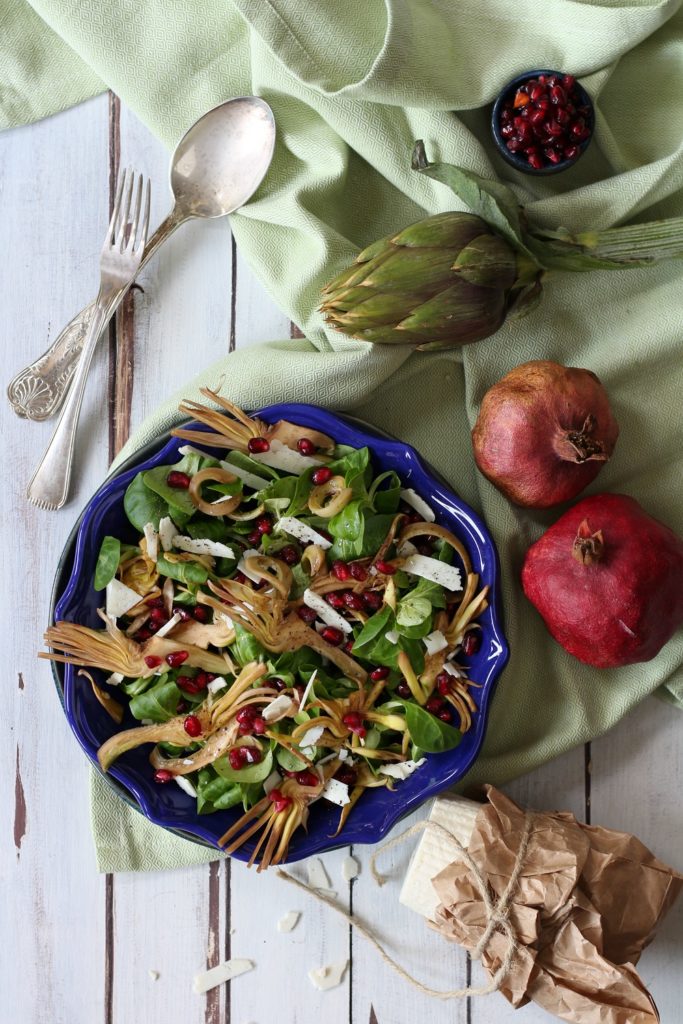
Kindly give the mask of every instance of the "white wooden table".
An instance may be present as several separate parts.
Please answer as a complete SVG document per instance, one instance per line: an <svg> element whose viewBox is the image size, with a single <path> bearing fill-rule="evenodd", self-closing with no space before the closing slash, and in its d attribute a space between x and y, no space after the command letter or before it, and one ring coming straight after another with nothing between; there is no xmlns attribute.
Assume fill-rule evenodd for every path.
<svg viewBox="0 0 683 1024"><path fill-rule="evenodd" d="M344 922L268 874L257 876L235 861L165 874L97 875L88 818L88 766L61 713L47 664L37 661L55 564L78 510L102 480L111 459L133 428L163 399L228 349L288 335L292 327L268 298L234 250L227 221L186 225L144 273L137 290L95 358L82 415L75 500L60 514L42 513L25 503L25 486L54 426L21 421L2 403L4 470L2 489L3 641L4 646L0 854L0 1024L162 1024L315 1024L406 1024L428 1018L431 1024L482 1024L487 1021L541 1024L552 1019L534 1006L515 1013L500 995L454 1004L427 999L396 977ZM112 96L103 96L48 121L0 135L0 215L3 269L0 275L0 340L4 381L45 346L96 291L96 267L119 158L150 174L154 183L154 222L166 213L167 152ZM683 868L683 715L652 698L605 737L508 786L511 796L538 806L569 808L582 818L636 832L663 859ZM323 858L343 904L374 926L400 961L427 983L450 989L480 976L458 949L440 940L396 900L410 851L395 853L393 882L378 892L368 874L366 848L355 848L362 875L350 886L341 880L342 850ZM683 1021L683 900L641 961L641 971L658 1004L664 1024ZM192 974L231 955L254 959L257 969L202 998L191 993ZM347 957L350 965L342 986L324 994L313 989L307 969ZM276 920L290 908L303 912L298 928L288 936L276 932Z"/></svg>

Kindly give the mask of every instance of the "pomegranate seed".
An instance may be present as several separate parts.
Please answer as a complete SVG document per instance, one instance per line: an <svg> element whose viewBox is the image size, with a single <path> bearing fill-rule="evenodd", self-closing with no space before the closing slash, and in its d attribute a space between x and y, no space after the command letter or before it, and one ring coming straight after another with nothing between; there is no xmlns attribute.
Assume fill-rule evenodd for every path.
<svg viewBox="0 0 683 1024"><path fill-rule="evenodd" d="M353 637L345 642L342 649L349 654L353 653L354 641Z"/></svg>
<svg viewBox="0 0 683 1024"><path fill-rule="evenodd" d="M176 714L181 714L186 712L189 708L189 704L184 700L180 700L176 706Z"/></svg>
<svg viewBox="0 0 683 1024"><path fill-rule="evenodd" d="M178 605L174 605L172 609L173 613L179 615L182 621L189 621L192 616L188 609Z"/></svg>
<svg viewBox="0 0 683 1024"><path fill-rule="evenodd" d="M299 554L294 546L286 546L279 551L279 556L287 565L292 566L298 564L299 560Z"/></svg>
<svg viewBox="0 0 683 1024"><path fill-rule="evenodd" d="M268 680L268 685L276 690L280 692L286 689L286 684L283 679L276 677Z"/></svg>
<svg viewBox="0 0 683 1024"><path fill-rule="evenodd" d="M160 597L150 599L146 601L148 607L156 609L163 608L163 599Z"/></svg>
<svg viewBox="0 0 683 1024"><path fill-rule="evenodd" d="M530 115L529 120L531 124L535 126L540 125L544 122L545 118L545 111L541 109L535 109Z"/></svg>
<svg viewBox="0 0 683 1024"><path fill-rule="evenodd" d="M168 618L164 609L155 607L151 610L150 616L151 620L157 623L162 624L168 621Z"/></svg>
<svg viewBox="0 0 683 1024"><path fill-rule="evenodd" d="M277 799L272 800L272 794L277 791L271 791L269 796L274 804L276 814L285 810L293 803L291 797L280 794Z"/></svg>
<svg viewBox="0 0 683 1024"><path fill-rule="evenodd" d="M547 98L543 98L536 103L536 109L544 114L548 112L550 108L550 102Z"/></svg>
<svg viewBox="0 0 683 1024"><path fill-rule="evenodd" d="M251 721L245 721L240 723L238 727L238 732L240 736L251 736L253 733L253 726Z"/></svg>
<svg viewBox="0 0 683 1024"><path fill-rule="evenodd" d="M333 474L329 467L323 466L314 471L311 478L314 485L318 486L327 483L332 478Z"/></svg>
<svg viewBox="0 0 683 1024"><path fill-rule="evenodd" d="M433 542L425 538L417 538L414 543L419 553L424 555L431 556L433 553Z"/></svg>
<svg viewBox="0 0 683 1024"><path fill-rule="evenodd" d="M238 771L242 769L246 763L244 755L245 747L237 747L231 749L228 754L229 764L234 771Z"/></svg>
<svg viewBox="0 0 683 1024"><path fill-rule="evenodd" d="M150 655L144 657L145 663L149 669L157 668L162 663L162 659L157 656Z"/></svg>
<svg viewBox="0 0 683 1024"><path fill-rule="evenodd" d="M568 99L562 86L558 85L554 85L550 91L550 95L551 103L558 105L564 105Z"/></svg>
<svg viewBox="0 0 683 1024"><path fill-rule="evenodd" d="M183 691L190 694L195 694L199 692L204 688L199 681L199 677L193 678L188 676L180 675L176 681L177 686Z"/></svg>
<svg viewBox="0 0 683 1024"><path fill-rule="evenodd" d="M169 487L176 489L188 489L190 485L190 477L185 473L177 471L172 471L167 475L166 482Z"/></svg>
<svg viewBox="0 0 683 1024"><path fill-rule="evenodd" d="M260 545L261 541L261 534L258 529L254 529L253 531L248 534L247 539L250 545L253 547Z"/></svg>
<svg viewBox="0 0 683 1024"><path fill-rule="evenodd" d="M180 650L169 653L166 657L166 661L171 668L177 668L187 660L190 654L185 650Z"/></svg>
<svg viewBox="0 0 683 1024"><path fill-rule="evenodd" d="M348 581L351 577L351 571L349 567L344 561L337 560L332 563L331 570L332 574L340 581Z"/></svg>
<svg viewBox="0 0 683 1024"><path fill-rule="evenodd" d="M202 734L202 726L199 718L195 715L190 715L184 720L183 725L184 729L189 736L196 737Z"/></svg>
<svg viewBox="0 0 683 1024"><path fill-rule="evenodd" d="M538 101L546 96L546 90L544 86L539 83L532 86L529 93L530 99L534 102Z"/></svg>
<svg viewBox="0 0 683 1024"><path fill-rule="evenodd" d="M298 784L306 787L317 786L320 781L317 775L313 772L309 770L301 771L295 774L295 778Z"/></svg>
<svg viewBox="0 0 683 1024"><path fill-rule="evenodd" d="M262 753L258 747L246 746L240 749L244 750L244 759L246 763L251 765L260 763L262 759Z"/></svg>
<svg viewBox="0 0 683 1024"><path fill-rule="evenodd" d="M565 89L569 92L574 88L576 84L576 78L572 75L568 74L563 76L562 83Z"/></svg>
<svg viewBox="0 0 683 1024"><path fill-rule="evenodd" d="M256 735L262 735L266 732L267 728L267 724L265 720L262 716L258 715L253 719L252 726L253 730Z"/></svg>
<svg viewBox="0 0 683 1024"><path fill-rule="evenodd" d="M334 778L348 786L352 786L356 783L357 777L357 771L350 765L341 765L335 774Z"/></svg>
<svg viewBox="0 0 683 1024"><path fill-rule="evenodd" d="M259 453L264 453L270 451L270 443L266 438L260 437L253 437L249 439L247 447L250 454Z"/></svg>
<svg viewBox="0 0 683 1024"><path fill-rule="evenodd" d="M379 610L383 603L381 595L378 593L372 592L368 592L362 595L363 602L367 610L375 612Z"/></svg>
<svg viewBox="0 0 683 1024"><path fill-rule="evenodd" d="M314 610L305 605L301 605L297 610L298 615L305 623L310 624L314 622L317 616Z"/></svg>
<svg viewBox="0 0 683 1024"><path fill-rule="evenodd" d="M236 572L235 576L233 577L234 581L244 586L247 582L247 579L242 572Z"/></svg>
<svg viewBox="0 0 683 1024"><path fill-rule="evenodd" d="M501 116L501 123L505 124L509 123L512 119L512 111L507 107L502 110Z"/></svg>
<svg viewBox="0 0 683 1024"><path fill-rule="evenodd" d="M551 88L558 86L561 82L561 77L557 75L552 75L547 78L547 83Z"/></svg>
<svg viewBox="0 0 683 1024"><path fill-rule="evenodd" d="M173 774L169 770L163 769L159 769L154 772L154 781L158 783L163 784L170 782L173 778Z"/></svg>
<svg viewBox="0 0 683 1024"><path fill-rule="evenodd" d="M364 738L366 734L366 730L363 724L363 720L361 714L358 712L352 711L346 713L342 718L342 722L349 730L357 735L361 738Z"/></svg>
<svg viewBox="0 0 683 1024"><path fill-rule="evenodd" d="M361 596L348 591L343 594L343 603L350 609L356 611L361 611L365 607Z"/></svg>
<svg viewBox="0 0 683 1024"><path fill-rule="evenodd" d="M443 708L437 713L437 717L442 721L450 724L452 721L452 715L449 709Z"/></svg>
<svg viewBox="0 0 683 1024"><path fill-rule="evenodd" d="M580 147L575 145L565 147L564 152L564 157L569 160L573 160L579 155L580 151Z"/></svg>
<svg viewBox="0 0 683 1024"><path fill-rule="evenodd" d="M240 723L251 722L256 717L257 713L256 707L252 705L248 705L239 711L238 711L235 717L237 722Z"/></svg>
<svg viewBox="0 0 683 1024"><path fill-rule="evenodd" d="M396 692L398 696L404 699L408 699L412 696L410 688L407 683L401 681L396 688Z"/></svg>
<svg viewBox="0 0 683 1024"><path fill-rule="evenodd" d="M139 630L135 636L135 639L139 642L143 642L150 638L152 634L150 630L144 627Z"/></svg>
<svg viewBox="0 0 683 1024"><path fill-rule="evenodd" d="M443 701L440 697L432 696L427 701L425 705L426 710L433 714L437 714L442 709L443 705Z"/></svg>
<svg viewBox="0 0 683 1024"><path fill-rule="evenodd" d="M549 161L553 164L559 163L562 159L562 155L559 150L554 147L546 147L544 150L544 154Z"/></svg>
<svg viewBox="0 0 683 1024"><path fill-rule="evenodd" d="M344 635L340 629L331 626L327 626L321 631L320 636L329 644L335 647L340 646L344 639Z"/></svg>
<svg viewBox="0 0 683 1024"><path fill-rule="evenodd" d="M521 138L517 135L515 135L506 142L506 146L509 151L514 153L520 150L523 146L523 142Z"/></svg>
<svg viewBox="0 0 683 1024"><path fill-rule="evenodd" d="M543 160L541 156L538 152L532 152L528 154L528 162L531 167L537 170L543 168Z"/></svg>
<svg viewBox="0 0 683 1024"><path fill-rule="evenodd" d="M585 123L582 118L578 118L570 125L569 131L572 137L579 139L583 137L583 133L585 129Z"/></svg>
<svg viewBox="0 0 683 1024"><path fill-rule="evenodd" d="M397 567L389 562L381 560L374 563L377 571L385 575L393 575L397 572Z"/></svg>
<svg viewBox="0 0 683 1024"><path fill-rule="evenodd" d="M264 515L256 520L256 527L260 534L270 534L273 529L273 518L269 515Z"/></svg>
<svg viewBox="0 0 683 1024"><path fill-rule="evenodd" d="M371 681L376 682L386 679L389 676L390 670L387 666L379 666L370 672L370 677Z"/></svg>
<svg viewBox="0 0 683 1024"><path fill-rule="evenodd" d="M204 605L198 605L194 607L192 614L195 620L201 623L207 623L209 615L208 610Z"/></svg>
<svg viewBox="0 0 683 1024"><path fill-rule="evenodd" d="M507 139L512 137L515 133L515 129L512 123L508 123L506 124L502 124L500 130L502 137ZM536 110L531 117L532 121L535 115L540 113ZM540 114L541 120L543 118L544 114Z"/></svg>
<svg viewBox="0 0 683 1024"><path fill-rule="evenodd" d="M518 130L518 134L523 142L530 142L533 136L533 132L531 124L527 120Z"/></svg>
<svg viewBox="0 0 683 1024"><path fill-rule="evenodd" d="M570 113L563 107L558 107L554 113L554 118L557 123L561 125L566 125L570 119Z"/></svg>
<svg viewBox="0 0 683 1024"><path fill-rule="evenodd" d="M327 603L332 607L336 609L342 609L345 605L345 597L340 593L332 592L326 596Z"/></svg>
<svg viewBox="0 0 683 1024"><path fill-rule="evenodd" d="M462 645L463 653L468 657L470 657L477 653L481 645L481 638L478 632L470 631L464 635Z"/></svg>
<svg viewBox="0 0 683 1024"><path fill-rule="evenodd" d="M309 438L303 437L297 441L297 450L302 454L306 456L310 456L314 455L317 449L314 443Z"/></svg>
<svg viewBox="0 0 683 1024"><path fill-rule="evenodd" d="M563 135L563 129L561 125L555 120L551 120L546 124L547 132L553 137L558 137Z"/></svg>
<svg viewBox="0 0 683 1024"><path fill-rule="evenodd" d="M349 568L351 577L357 581L362 582L366 580L368 575L366 568L361 563L352 563Z"/></svg>

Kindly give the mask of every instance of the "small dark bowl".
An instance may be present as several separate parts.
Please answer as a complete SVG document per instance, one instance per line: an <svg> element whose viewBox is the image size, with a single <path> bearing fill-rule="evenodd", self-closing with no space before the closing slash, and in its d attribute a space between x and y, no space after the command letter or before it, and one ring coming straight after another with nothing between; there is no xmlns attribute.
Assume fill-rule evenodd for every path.
<svg viewBox="0 0 683 1024"><path fill-rule="evenodd" d="M516 77L503 87L494 104L491 117L491 127L494 140L500 154L507 163L523 173L540 176L558 173L574 166L584 153L593 138L595 119L593 103L590 97L577 80L575 86L581 101L581 105L588 108L586 123L590 133L580 142L575 143L579 150L578 154L573 158L564 160L556 164L550 164L539 169L532 168L525 157L509 151L500 130L500 117L504 104L513 97L519 87L531 79L543 75L548 76L555 75L563 77L565 72L545 69L530 70Z"/></svg>

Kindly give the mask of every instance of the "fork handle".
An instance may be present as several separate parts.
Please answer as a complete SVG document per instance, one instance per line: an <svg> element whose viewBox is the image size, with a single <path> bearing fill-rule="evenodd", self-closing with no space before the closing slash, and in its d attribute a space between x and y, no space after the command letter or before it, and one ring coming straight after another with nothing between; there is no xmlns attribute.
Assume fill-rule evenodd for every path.
<svg viewBox="0 0 683 1024"><path fill-rule="evenodd" d="M95 306L94 302L84 307L62 330L50 347L36 360L18 372L7 387L7 396L16 415L35 421L42 421L49 418L58 411L68 390L89 329ZM188 218L177 214L175 207L147 241L138 274L169 236ZM125 293L121 293L102 325L102 329L107 321L114 313Z"/></svg>
<svg viewBox="0 0 683 1024"><path fill-rule="evenodd" d="M63 408L51 440L44 455L29 484L27 491L27 498L39 507L52 510L60 508L65 504L68 494L73 458L76 433L87 378L93 354L104 324L108 318L111 301L125 292L126 288L103 292L102 288L93 306L93 310L69 394Z"/></svg>

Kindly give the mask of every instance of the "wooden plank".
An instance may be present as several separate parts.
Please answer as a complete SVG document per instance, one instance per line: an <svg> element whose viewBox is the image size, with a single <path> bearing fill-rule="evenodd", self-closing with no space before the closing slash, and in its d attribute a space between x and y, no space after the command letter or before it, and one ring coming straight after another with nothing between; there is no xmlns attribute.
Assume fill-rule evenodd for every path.
<svg viewBox="0 0 683 1024"><path fill-rule="evenodd" d="M5 1019L42 1024L63 1021L85 1024L102 1019L104 984L104 880L97 875L89 837L88 765L68 727L55 696L49 664L37 661L36 652L45 625L54 569L78 509L106 471L106 426L101 417L102 395L106 393L106 350L103 345L95 358L83 408L71 500L64 512L43 513L25 502L25 487L54 429L54 422L38 424L18 419L4 405L3 440L9 462L1 500L3 522L11 524L11 542L4 544L5 571L12 584L3 599L3 620L14 627L6 629L6 712L11 730L0 754L5 785L0 792L0 896L3 943L9 953L0 959L0 985ZM97 258L107 225L107 101L99 98L83 106L27 128L4 133L0 141L0 191L5 249L13 270L0 276L1 358L6 380L22 365L39 355L62 327L97 292Z"/></svg>
<svg viewBox="0 0 683 1024"><path fill-rule="evenodd" d="M592 744L592 823L633 833L662 860L683 873L683 805L680 796L683 773L683 717L681 712L652 697L632 712L609 733ZM683 931L683 898L679 900L663 923L651 946L646 949L637 968L657 1003L663 1024L679 1024L683 1017L683 974L680 967Z"/></svg>

